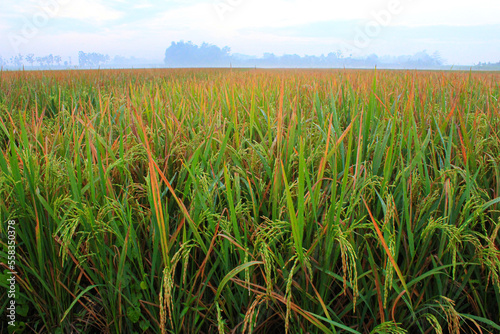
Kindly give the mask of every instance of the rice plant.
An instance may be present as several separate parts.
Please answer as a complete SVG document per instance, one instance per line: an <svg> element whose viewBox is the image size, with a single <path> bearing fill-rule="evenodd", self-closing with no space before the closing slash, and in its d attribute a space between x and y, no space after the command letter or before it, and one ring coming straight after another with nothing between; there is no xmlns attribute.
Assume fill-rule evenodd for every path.
<svg viewBox="0 0 500 334"><path fill-rule="evenodd" d="M500 73L336 70L158 69L0 73L0 190L2 315L7 306L7 221L14 220L17 225L17 319L27 332L70 333L500 333ZM1 321L0 332L8 332L7 322Z"/></svg>

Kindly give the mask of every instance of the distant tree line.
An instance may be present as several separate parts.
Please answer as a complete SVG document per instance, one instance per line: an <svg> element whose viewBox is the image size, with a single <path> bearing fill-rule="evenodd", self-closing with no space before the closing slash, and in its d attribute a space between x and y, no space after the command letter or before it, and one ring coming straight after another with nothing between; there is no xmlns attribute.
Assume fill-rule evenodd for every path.
<svg viewBox="0 0 500 334"><path fill-rule="evenodd" d="M203 43L199 46L189 42L172 42L165 52L164 63L167 67L275 67L296 68L333 68L337 67L360 68L372 68L376 66L380 68L442 68L444 61L438 52L430 54L425 50L412 55L390 56L380 56L373 54L362 57L356 57L342 50L338 50L318 56L312 55L300 56L296 54L287 54L280 56L270 53L266 53L261 57L238 54L231 54L231 49L226 46L221 48L208 43ZM135 67L155 67L159 65L149 60L132 57L128 58L118 55L113 58L106 54L78 51L78 67L83 68L112 67L120 68ZM0 57L0 67L13 68L20 68L27 66L34 68L68 68L73 66L71 56L64 60L61 56L52 54L41 56L32 53L25 55L20 54L7 58ZM479 63L472 68L479 70L500 70L500 61L496 63Z"/></svg>
<svg viewBox="0 0 500 334"><path fill-rule="evenodd" d="M78 57L79 63L80 68L87 67L98 67L107 63L109 63L110 59L109 55L106 55L98 53L92 52L94 53L86 53L82 51L79 51Z"/></svg>
<svg viewBox="0 0 500 334"><path fill-rule="evenodd" d="M44 56L39 56L32 53L25 55L20 54L7 58L0 56L0 67L14 69L21 69L25 67L33 69L46 69L69 68L75 67L84 68L94 68L101 67L112 68L145 67L157 67L159 62L155 62L147 59L133 57L126 57L117 55L112 58L108 55L94 52L87 52L79 51L78 55L77 64L73 64L71 57L64 59L58 55L51 54Z"/></svg>
<svg viewBox="0 0 500 334"><path fill-rule="evenodd" d="M19 54L15 56L8 58L4 58L0 55L0 66L5 67L9 66L13 67L20 68L24 66L39 67L59 67L64 66L66 67L71 66L71 59L69 56L68 60L63 60L62 56L50 54L45 56L37 56L32 53L25 55Z"/></svg>
<svg viewBox="0 0 500 334"><path fill-rule="evenodd" d="M181 41L179 42L172 42L171 46L165 51L165 63L168 65L184 67L186 66L195 67L218 66L227 66L231 60L229 47L223 47L222 49L214 45L204 43L200 46L195 45L191 42L186 42Z"/></svg>
<svg viewBox="0 0 500 334"><path fill-rule="evenodd" d="M20 54L7 58L0 57L0 67L8 67L21 68L24 66L43 68L54 68L63 67L67 68L72 66L72 61L70 56L66 61L59 55L55 55L51 54L43 56L37 56L32 53L25 55ZM78 64L80 68L89 67L96 67L108 64L110 61L110 56L94 52L90 53L86 53L81 50L78 54Z"/></svg>
<svg viewBox="0 0 500 334"><path fill-rule="evenodd" d="M487 62L479 62L476 66L475 64L474 69L481 70L493 70L497 71L500 70L500 61L495 63Z"/></svg>
<svg viewBox="0 0 500 334"><path fill-rule="evenodd" d="M443 65L443 60L438 51L430 55L424 50L413 55L399 56L386 56L380 57L374 54L364 57L355 57L351 54L347 55L340 50L333 51L325 55L316 56L312 55L300 56L296 54L291 55L289 54L278 56L272 53L266 53L261 57L256 57L239 54L230 55L230 48L226 46L222 48L206 43L198 46L190 42L178 41L180 42L172 42L170 46L166 49L164 63L170 67L226 67L230 66L245 67L296 67L300 68L315 67L323 68L338 67L355 67L359 68L379 66L380 67L403 68L428 68L439 67Z"/></svg>

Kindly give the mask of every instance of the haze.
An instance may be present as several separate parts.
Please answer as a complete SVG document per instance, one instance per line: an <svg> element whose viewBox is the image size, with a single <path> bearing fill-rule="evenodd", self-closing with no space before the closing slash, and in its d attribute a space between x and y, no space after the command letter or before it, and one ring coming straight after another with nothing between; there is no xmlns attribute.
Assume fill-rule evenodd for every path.
<svg viewBox="0 0 500 334"><path fill-rule="evenodd" d="M500 2L491 0L464 1L396 0L381 1L273 0L187 0L183 1L115 0L108 1L94 0L20 0L2 2L0 16L0 56L7 58L19 54L55 54L76 60L80 51L143 58L160 63L172 41L191 41L196 44L207 42L221 47L229 46L232 53L260 56L264 53L310 55L319 55L337 51L360 57L372 54L394 56L414 53L425 50L430 53L438 52L447 65L472 65L481 62L500 62Z"/></svg>

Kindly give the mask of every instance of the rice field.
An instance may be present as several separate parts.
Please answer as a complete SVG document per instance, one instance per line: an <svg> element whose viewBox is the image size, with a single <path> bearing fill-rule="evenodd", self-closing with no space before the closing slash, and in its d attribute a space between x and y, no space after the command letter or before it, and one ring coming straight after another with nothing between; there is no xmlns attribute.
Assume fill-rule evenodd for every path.
<svg viewBox="0 0 500 334"><path fill-rule="evenodd" d="M7 332L7 260L7 221L16 221L16 274L17 332L68 333L500 333L500 73L349 70L166 69L32 72L0 72L0 133L1 309L0 332Z"/></svg>

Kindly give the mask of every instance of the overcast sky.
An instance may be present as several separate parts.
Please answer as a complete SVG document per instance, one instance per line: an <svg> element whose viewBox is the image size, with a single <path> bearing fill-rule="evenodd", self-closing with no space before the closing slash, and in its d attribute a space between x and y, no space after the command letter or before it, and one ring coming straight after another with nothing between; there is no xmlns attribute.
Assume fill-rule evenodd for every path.
<svg viewBox="0 0 500 334"><path fill-rule="evenodd" d="M438 50L447 64L469 64L500 61L500 0L459 1L455 0L350 0L166 0L162 1L136 0L0 0L0 56L7 58L17 53L42 55L55 54L76 59L78 51L107 53L111 56L118 55L141 57L161 61L166 48L174 41L191 41L196 44L206 42L220 46L229 46L232 52L259 56L266 52L280 54L320 55L341 49L345 55L362 56L375 53L380 56L411 54L426 49L430 54Z"/></svg>

